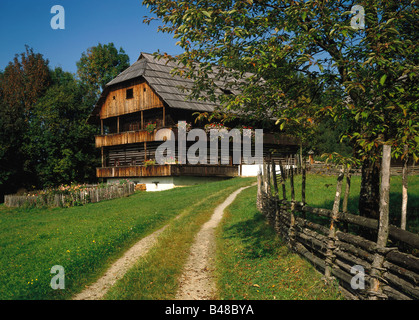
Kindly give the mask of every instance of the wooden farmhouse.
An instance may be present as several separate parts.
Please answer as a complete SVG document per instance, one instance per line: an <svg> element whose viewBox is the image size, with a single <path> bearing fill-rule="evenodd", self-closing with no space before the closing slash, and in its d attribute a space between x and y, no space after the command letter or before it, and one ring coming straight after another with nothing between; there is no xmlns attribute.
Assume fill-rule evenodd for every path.
<svg viewBox="0 0 419 320"><path fill-rule="evenodd" d="M127 178L146 187L150 191L159 190L218 179L240 176L252 176L257 174L258 165L233 164L231 160L228 164L197 164L179 163L177 156L171 162L163 164L154 163L156 148L165 141L156 141L156 131L162 128L172 129L177 139L178 121L185 121L194 128L204 128L206 123L201 121L196 124L194 112L213 112L216 106L214 103L187 99L187 93L180 89L179 86L190 87L193 81L172 74L171 70L177 66L175 62L155 58L153 55L142 53L137 61L106 85L88 121L99 125L101 129L101 134L95 137L96 147L101 149L102 159L102 166L97 169L97 176L109 182ZM263 149L265 155L274 151L274 156L288 159L297 153L298 147L296 140L288 136L276 136L264 132L264 144ZM192 145L194 141L188 141L187 146Z"/></svg>

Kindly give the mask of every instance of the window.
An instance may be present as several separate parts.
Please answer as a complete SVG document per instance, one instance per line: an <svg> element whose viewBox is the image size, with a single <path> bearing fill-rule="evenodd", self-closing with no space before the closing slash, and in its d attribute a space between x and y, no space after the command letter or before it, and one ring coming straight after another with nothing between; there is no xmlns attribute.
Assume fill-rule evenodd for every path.
<svg viewBox="0 0 419 320"><path fill-rule="evenodd" d="M132 89L127 89L126 92L126 99L132 99L134 95L133 94L133 89L131 88Z"/></svg>

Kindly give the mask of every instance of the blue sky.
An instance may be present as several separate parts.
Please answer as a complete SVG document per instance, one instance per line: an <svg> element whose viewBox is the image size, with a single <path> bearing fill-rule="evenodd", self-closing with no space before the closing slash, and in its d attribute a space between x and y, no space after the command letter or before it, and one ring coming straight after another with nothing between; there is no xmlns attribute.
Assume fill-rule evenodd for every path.
<svg viewBox="0 0 419 320"><path fill-rule="evenodd" d="M153 53L158 50L172 54L177 54L182 52L180 48L175 46L176 40L170 35L157 32L159 22L155 21L148 25L143 22L143 17L151 15L147 8L141 4L141 0L32 0L0 0L0 71L4 69L17 53L25 52L25 45L32 47L36 53L41 53L49 60L51 69L58 66L69 72L76 73L76 63L87 49L100 43L105 44L113 42L118 49L122 47L129 56L131 65L137 60L141 52ZM62 5L65 10L65 30L52 30L50 23L54 15L50 13L53 5Z"/></svg>

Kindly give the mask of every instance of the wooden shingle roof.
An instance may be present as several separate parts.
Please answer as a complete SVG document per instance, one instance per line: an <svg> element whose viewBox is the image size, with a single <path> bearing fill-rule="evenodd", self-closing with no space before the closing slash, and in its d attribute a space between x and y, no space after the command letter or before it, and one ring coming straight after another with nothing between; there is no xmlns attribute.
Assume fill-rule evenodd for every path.
<svg viewBox="0 0 419 320"><path fill-rule="evenodd" d="M93 121L97 120L100 109L107 95L112 87L118 84L140 78L142 77L153 89L155 92L169 107L204 112L213 112L217 105L210 101L205 101L191 100L187 98L188 92L179 87L190 88L193 86L193 80L184 78L178 75L174 75L171 71L175 68L180 66L173 61L169 61L166 59L157 59L151 54L145 53L141 53L139 59L132 65L121 73L106 85L88 121Z"/></svg>

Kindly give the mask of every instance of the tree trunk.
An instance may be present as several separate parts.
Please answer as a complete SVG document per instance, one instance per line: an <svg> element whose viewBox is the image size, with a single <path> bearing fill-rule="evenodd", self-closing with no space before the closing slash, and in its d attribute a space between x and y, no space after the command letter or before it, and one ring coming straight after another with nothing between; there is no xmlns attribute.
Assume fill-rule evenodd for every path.
<svg viewBox="0 0 419 320"><path fill-rule="evenodd" d="M348 204L350 192L351 182L351 168L350 166L346 168L346 184L344 196L342 207L342 211L346 213L347 211Z"/></svg>
<svg viewBox="0 0 419 320"><path fill-rule="evenodd" d="M408 147L406 144L404 147L404 158L402 176L402 202L401 223L401 229L406 230L407 212L408 192L407 193L408 187Z"/></svg>
<svg viewBox="0 0 419 320"><path fill-rule="evenodd" d="M305 205L306 199L306 163L305 158L302 154L301 158L302 164L302 190L301 188L302 196L302 201Z"/></svg>
<svg viewBox="0 0 419 320"><path fill-rule="evenodd" d="M351 166L350 166L346 168L346 184L343 202L342 205L342 212L347 213L348 209L348 203L350 194L351 180ZM348 224L349 223L345 222L343 224L343 230L346 232L348 232Z"/></svg>
<svg viewBox="0 0 419 320"><path fill-rule="evenodd" d="M330 280L332 276L332 270L335 259L335 254L334 254L336 238L336 224L339 218L339 208L341 196L343 177L344 179L344 170L342 166L337 181L335 197L332 212L333 212L332 217L330 223L329 233L327 243L327 247L325 263L325 277L326 281Z"/></svg>
<svg viewBox="0 0 419 320"><path fill-rule="evenodd" d="M305 204L306 202L306 162L304 157L302 157L302 190L301 188L302 196L302 203ZM306 215L305 211L303 211L302 216L305 220L306 217Z"/></svg>
<svg viewBox="0 0 419 320"><path fill-rule="evenodd" d="M371 278L370 299L374 300L382 298L386 298L382 291L381 285L382 271L382 267L384 260L384 250L387 244L389 229L389 205L390 183L390 173L391 151L391 146L384 144L383 149L382 165L380 194L379 205L379 227L377 239L377 250L374 256L374 259L371 266Z"/></svg>
<svg viewBox="0 0 419 320"><path fill-rule="evenodd" d="M366 217L375 219L379 219L379 202L380 180L380 165L378 161L374 161L370 159L365 159L362 164L361 175L362 173L361 183L361 187L359 201L359 209L360 215ZM367 229L363 229L365 230L361 230L362 236L370 240L375 240L375 234Z"/></svg>

